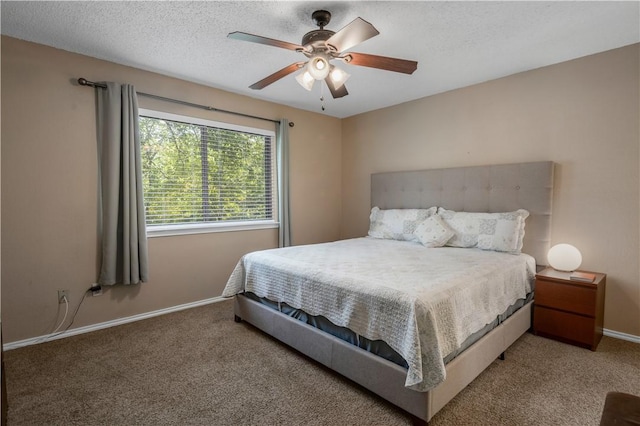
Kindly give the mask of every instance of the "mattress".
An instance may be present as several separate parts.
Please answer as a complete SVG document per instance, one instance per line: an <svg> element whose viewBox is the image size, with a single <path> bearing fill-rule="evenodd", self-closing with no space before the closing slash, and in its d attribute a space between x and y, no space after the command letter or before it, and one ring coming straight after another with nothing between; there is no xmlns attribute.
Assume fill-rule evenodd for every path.
<svg viewBox="0 0 640 426"><path fill-rule="evenodd" d="M429 249L412 242L364 238L357 238L330 243L274 249L248 254L239 261L222 294L227 297L243 292L251 292L261 297L302 310L310 315L324 317L337 326L347 328L368 340L383 340L407 362L407 387L419 391L430 390L445 379L444 359L462 348L466 339L492 322L519 299L525 299L530 290L535 271L535 259L525 254L516 255L471 249L447 248Z"/></svg>
<svg viewBox="0 0 640 426"><path fill-rule="evenodd" d="M261 298L250 292L246 292L242 295L266 306L330 334L358 347L407 369L408 363L383 340L372 340L360 335L345 327L339 327L324 317L310 315L301 309L296 309L284 303L279 303L265 298ZM468 337L459 348L446 356L443 361L447 364L478 340L502 323L522 307L533 300L533 290L523 299L519 299L484 327Z"/></svg>

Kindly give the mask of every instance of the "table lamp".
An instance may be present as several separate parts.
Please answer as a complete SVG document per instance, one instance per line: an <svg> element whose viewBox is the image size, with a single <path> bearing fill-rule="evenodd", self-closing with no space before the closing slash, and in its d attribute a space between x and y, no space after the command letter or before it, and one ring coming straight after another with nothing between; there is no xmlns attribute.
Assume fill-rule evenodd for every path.
<svg viewBox="0 0 640 426"><path fill-rule="evenodd" d="M553 246L548 252L547 259L550 266L559 271L570 272L576 270L582 262L582 256L579 250L575 247L569 244L562 243Z"/></svg>

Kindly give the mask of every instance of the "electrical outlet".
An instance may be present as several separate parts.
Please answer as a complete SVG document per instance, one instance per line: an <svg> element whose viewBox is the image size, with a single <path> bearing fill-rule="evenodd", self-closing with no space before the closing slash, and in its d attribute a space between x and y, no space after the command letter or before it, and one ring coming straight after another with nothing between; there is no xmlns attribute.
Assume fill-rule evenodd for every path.
<svg viewBox="0 0 640 426"><path fill-rule="evenodd" d="M91 286L90 291L91 289L91 295L94 297L102 295L102 288L100 284L96 283L92 283Z"/></svg>
<svg viewBox="0 0 640 426"><path fill-rule="evenodd" d="M58 290L58 300L59 304L61 304L65 303L65 299L66 297L66 301L69 302L69 290Z"/></svg>

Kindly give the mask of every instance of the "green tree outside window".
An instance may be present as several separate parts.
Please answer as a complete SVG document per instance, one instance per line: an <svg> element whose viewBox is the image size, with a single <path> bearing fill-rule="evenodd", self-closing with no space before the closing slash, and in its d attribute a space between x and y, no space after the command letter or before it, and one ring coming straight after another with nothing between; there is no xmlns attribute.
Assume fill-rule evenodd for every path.
<svg viewBox="0 0 640 426"><path fill-rule="evenodd" d="M271 136L145 116L140 116L139 124L141 140L141 147L146 216L148 225L162 225L261 220L272 219L272 197Z"/></svg>

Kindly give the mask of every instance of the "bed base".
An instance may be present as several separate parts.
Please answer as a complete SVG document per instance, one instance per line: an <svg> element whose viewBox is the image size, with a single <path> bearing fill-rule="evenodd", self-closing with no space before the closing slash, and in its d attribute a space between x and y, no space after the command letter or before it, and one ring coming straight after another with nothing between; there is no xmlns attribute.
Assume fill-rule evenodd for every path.
<svg viewBox="0 0 640 426"><path fill-rule="evenodd" d="M526 304L505 321L475 343L446 366L446 380L435 388L427 392L413 391L405 387L406 369L346 342L338 338L241 295L235 297L234 312L236 322L243 320L336 372L355 382L411 414L416 419L426 423L447 403L471 382L497 358L503 356L506 349L531 327L531 303Z"/></svg>

